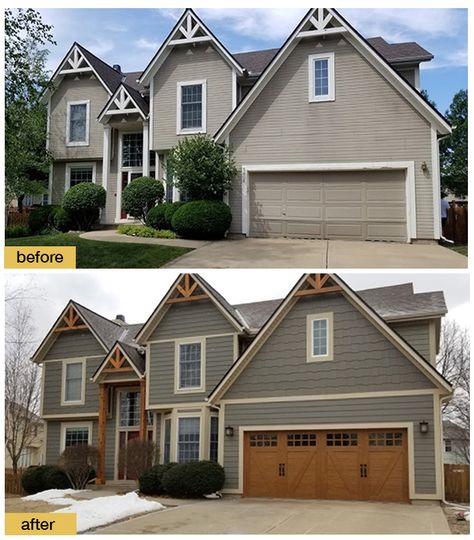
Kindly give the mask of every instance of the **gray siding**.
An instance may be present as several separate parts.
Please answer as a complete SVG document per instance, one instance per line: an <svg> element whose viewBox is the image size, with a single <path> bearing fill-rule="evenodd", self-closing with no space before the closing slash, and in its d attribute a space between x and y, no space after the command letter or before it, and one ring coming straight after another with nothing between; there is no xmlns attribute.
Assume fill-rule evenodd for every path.
<svg viewBox="0 0 474 540"><path fill-rule="evenodd" d="M99 355L105 356L105 351L94 336L89 330L59 333L57 338L45 357L45 360L59 359L76 358Z"/></svg>
<svg viewBox="0 0 474 540"><path fill-rule="evenodd" d="M43 363L44 375L43 404L43 415L57 414L98 413L98 399L99 395L98 384L89 381L102 360L98 358L92 359L88 357L86 366L85 391L85 401L84 405L73 405L61 406L61 391L63 362L60 361L48 362Z"/></svg>
<svg viewBox="0 0 474 540"><path fill-rule="evenodd" d="M89 160L102 157L103 147L103 127L96 119L110 96L98 80L85 77L80 80L65 77L53 94L51 99L50 136L50 150L53 155L54 159ZM67 101L81 101L90 99L89 120L90 129L88 146L66 146Z"/></svg>
<svg viewBox="0 0 474 540"><path fill-rule="evenodd" d="M407 160L415 161L417 226L418 238L433 238L433 202L430 125L389 83L340 36L333 39L316 40L306 39L301 41L230 134L230 142L234 150L237 165L262 164L355 162ZM336 98L334 102L308 103L308 56L313 53L335 52ZM241 181L238 174L230 200L233 213L232 231L241 233ZM425 161L429 171L424 173L420 165Z"/></svg>
<svg viewBox="0 0 474 540"><path fill-rule="evenodd" d="M212 301L201 301L182 304L176 304L171 306L151 335L149 341L180 338L186 337L212 335L235 332L235 329L217 308Z"/></svg>
<svg viewBox="0 0 474 540"><path fill-rule="evenodd" d="M415 482L417 494L432 494L436 492L433 418L433 395L383 398L334 400L323 401L243 404L225 405L225 424L233 427L237 436L224 438L224 465L226 473L226 489L238 489L239 444L239 426L270 425L327 424L329 429L331 424L340 423L397 422L414 422ZM419 432L418 423L424 420L430 423L430 433L423 435Z"/></svg>
<svg viewBox="0 0 474 540"><path fill-rule="evenodd" d="M398 333L421 355L427 360L430 361L435 360L430 358L430 321L413 321L415 322L394 323L389 325Z"/></svg>
<svg viewBox="0 0 474 540"><path fill-rule="evenodd" d="M174 393L175 383L175 341L150 344L149 379L150 377L149 401L150 405L195 402L202 401L217 384L227 371L233 362L233 335L218 337L206 339L206 384L204 392L196 393Z"/></svg>
<svg viewBox="0 0 474 540"><path fill-rule="evenodd" d="M232 82L231 69L216 50L210 44L198 45L193 46L174 48L157 73L154 78L153 113L153 150L167 150L174 146L182 136L177 136L177 83L196 80L207 80L207 133L212 136L219 128L230 113L232 106L232 93L231 88Z"/></svg>
<svg viewBox="0 0 474 540"><path fill-rule="evenodd" d="M58 464L61 450L61 443L60 439L61 433L61 424L71 422L71 423L90 422L90 418L81 419L79 418L73 418L75 419L60 421L47 421L47 434L45 456L45 464L50 465L54 465ZM97 421L93 421L92 432L92 445L97 446L98 425Z"/></svg>
<svg viewBox="0 0 474 540"><path fill-rule="evenodd" d="M225 395L223 399L296 395L333 394L337 393L432 388L433 384L405 357L361 314L341 294L327 294L321 297L303 298L298 301ZM334 321L334 360L322 362L307 362L306 316L311 315L332 312Z"/></svg>

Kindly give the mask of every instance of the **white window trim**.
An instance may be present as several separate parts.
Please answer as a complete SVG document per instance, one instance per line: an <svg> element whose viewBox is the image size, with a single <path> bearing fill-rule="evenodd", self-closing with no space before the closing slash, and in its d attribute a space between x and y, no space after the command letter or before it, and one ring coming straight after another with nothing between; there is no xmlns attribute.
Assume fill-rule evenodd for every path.
<svg viewBox="0 0 474 540"><path fill-rule="evenodd" d="M308 56L309 96L309 102L322 102L335 101L335 55L332 51L327 53L316 54ZM323 96L315 96L315 62L319 60L328 60L328 94Z"/></svg>
<svg viewBox="0 0 474 540"><path fill-rule="evenodd" d="M89 146L90 132L90 100L82 100L78 101L67 101L66 136L66 146L72 147L77 146ZM70 141L70 110L71 106L76 105L86 105L86 141Z"/></svg>
<svg viewBox="0 0 474 540"><path fill-rule="evenodd" d="M201 412L190 412L188 413L182 413L178 414L176 418L175 435L175 452L174 461L179 462L179 426L181 418L199 418L199 460L203 460L202 452L203 446L203 416ZM170 457L172 456L172 452L170 452ZM172 436L171 439L172 442Z"/></svg>
<svg viewBox="0 0 474 540"><path fill-rule="evenodd" d="M71 169L78 168L92 167L92 183L96 184L96 162L75 162L71 163L66 163L65 170L65 192L69 190L71 186Z"/></svg>
<svg viewBox="0 0 474 540"><path fill-rule="evenodd" d="M175 387L174 394L201 393L205 391L206 358L206 338L198 337L192 338L180 339L175 341ZM201 343L201 385L198 387L179 388L180 374L180 349L181 345L189 344L193 344L196 343Z"/></svg>
<svg viewBox="0 0 474 540"><path fill-rule="evenodd" d="M65 437L67 428L84 428L88 429L88 437L89 445L92 445L93 426L93 422L88 421L84 422L61 422L60 435L60 454L65 450Z"/></svg>
<svg viewBox="0 0 474 540"><path fill-rule="evenodd" d="M333 312L327 313L312 314L307 316L307 327L306 331L307 337L307 362L309 363L326 361L330 361L334 359L333 350ZM321 320L327 320L327 355L313 355L313 341L314 321L318 321Z"/></svg>
<svg viewBox="0 0 474 540"><path fill-rule="evenodd" d="M181 135L202 134L207 132L207 80L198 80L194 81L183 81L177 83L177 135ZM201 85L202 87L202 120L200 128L194 128L182 129L181 125L182 109L182 86Z"/></svg>
<svg viewBox="0 0 474 540"><path fill-rule="evenodd" d="M70 406L85 405L85 396L86 374L86 358L70 358L72 359L62 360L62 372L61 395L61 406ZM66 394L65 390L66 378L66 366L73 363L81 363L82 365L81 397L81 400L77 401L65 401Z"/></svg>

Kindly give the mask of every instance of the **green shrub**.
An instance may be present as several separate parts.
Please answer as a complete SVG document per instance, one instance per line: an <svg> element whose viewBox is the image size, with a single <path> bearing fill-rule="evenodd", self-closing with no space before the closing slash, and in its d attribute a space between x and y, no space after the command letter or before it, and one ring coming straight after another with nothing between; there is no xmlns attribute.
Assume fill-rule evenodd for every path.
<svg viewBox="0 0 474 540"><path fill-rule="evenodd" d="M166 209L169 203L165 203L163 204L159 204L149 210L146 216L145 221L146 225L154 229L159 230L168 229L169 227L167 226L165 214L166 214Z"/></svg>
<svg viewBox="0 0 474 540"><path fill-rule="evenodd" d="M145 223L146 216L150 209L162 201L164 196L164 190L163 183L152 178L148 177L140 177L130 182L123 191L122 196L122 209L135 218L140 220Z"/></svg>
<svg viewBox="0 0 474 540"><path fill-rule="evenodd" d="M8 238L14 238L25 237L30 235L30 231L28 226L26 225L11 225L6 227L5 232L5 237Z"/></svg>
<svg viewBox="0 0 474 540"><path fill-rule="evenodd" d="M229 228L232 220L232 215L229 207L224 203L220 201L195 201L184 204L176 211L172 219L172 228L178 235L184 238L210 240L223 239Z"/></svg>
<svg viewBox="0 0 474 540"><path fill-rule="evenodd" d="M140 477L138 481L140 490L143 494L148 495L161 495L165 493L162 483L162 478L164 474L170 469L176 465L176 463L169 463L167 464L156 465L150 469L144 472Z"/></svg>
<svg viewBox="0 0 474 540"><path fill-rule="evenodd" d="M42 206L33 208L29 214L28 219L28 224L29 230L31 235L37 235L42 233L46 231L52 227L51 218L53 213L57 207L54 205L46 205Z"/></svg>
<svg viewBox="0 0 474 540"><path fill-rule="evenodd" d="M162 484L164 489L167 494L174 497L193 498L214 493L221 490L224 484L225 479L225 475L223 467L217 463L209 461L199 461L182 464L179 464L165 472L162 478Z"/></svg>
<svg viewBox="0 0 474 540"><path fill-rule="evenodd" d="M63 198L63 207L71 218L76 228L83 231L89 231L99 218L101 208L105 207L106 197L106 192L103 187L93 183L88 182L78 184L69 189L65 194Z"/></svg>
<svg viewBox="0 0 474 540"><path fill-rule="evenodd" d="M166 229L171 229L172 231L172 219L174 215L178 209L186 204L186 202L182 201L177 201L173 203L168 203L166 206L165 213Z"/></svg>
<svg viewBox="0 0 474 540"><path fill-rule="evenodd" d="M52 224L55 229L61 232L65 233L70 231L73 227L73 222L68 212L62 207L56 207L52 214Z"/></svg>
<svg viewBox="0 0 474 540"><path fill-rule="evenodd" d="M218 145L209 135L199 135L194 137L182 139L169 153L167 162L168 170L176 185L182 193L186 193L190 200L221 200L225 192L231 189L233 180L237 176L237 171L230 148L225 145Z"/></svg>
<svg viewBox="0 0 474 540"><path fill-rule="evenodd" d="M119 225L117 230L119 234L123 234L131 236L147 238L175 239L177 237L175 233L171 231L167 230L156 230L150 227L139 225L127 224Z"/></svg>
<svg viewBox="0 0 474 540"><path fill-rule="evenodd" d="M43 465L41 466L29 467L22 475L21 480L22 486L25 492L29 494L33 494L50 489L66 489L72 487L66 475L62 469L56 466L50 465Z"/></svg>

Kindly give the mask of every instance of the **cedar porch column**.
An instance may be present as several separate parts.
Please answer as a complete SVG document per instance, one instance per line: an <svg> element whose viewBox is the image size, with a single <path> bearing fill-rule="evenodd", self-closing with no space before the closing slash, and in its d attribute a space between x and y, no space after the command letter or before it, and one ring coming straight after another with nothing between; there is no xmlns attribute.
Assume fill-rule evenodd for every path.
<svg viewBox="0 0 474 540"><path fill-rule="evenodd" d="M107 384L99 384L99 407L98 430L98 447L99 453L97 471L97 484L105 484L105 451L106 435L105 431L106 427L106 420L108 404L107 403Z"/></svg>
<svg viewBox="0 0 474 540"><path fill-rule="evenodd" d="M140 441L147 441L147 425L146 402L146 383L145 379L141 379L140 382Z"/></svg>

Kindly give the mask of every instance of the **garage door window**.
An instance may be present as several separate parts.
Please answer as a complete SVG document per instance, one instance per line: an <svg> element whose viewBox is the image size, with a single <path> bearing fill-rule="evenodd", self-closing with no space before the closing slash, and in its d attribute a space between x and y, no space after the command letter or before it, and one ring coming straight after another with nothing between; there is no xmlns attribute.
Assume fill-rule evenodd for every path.
<svg viewBox="0 0 474 540"><path fill-rule="evenodd" d="M292 433L287 435L287 445L290 447L299 447L316 446L317 442L316 433Z"/></svg>
<svg viewBox="0 0 474 540"><path fill-rule="evenodd" d="M369 446L402 446L402 432L377 432L375 433L369 433Z"/></svg>
<svg viewBox="0 0 474 540"><path fill-rule="evenodd" d="M358 437L357 433L338 432L334 433L327 433L326 438L326 446L334 446L338 447L345 446L357 446L358 442Z"/></svg>
<svg viewBox="0 0 474 540"><path fill-rule="evenodd" d="M277 434L255 434L250 436L250 447L277 447Z"/></svg>

